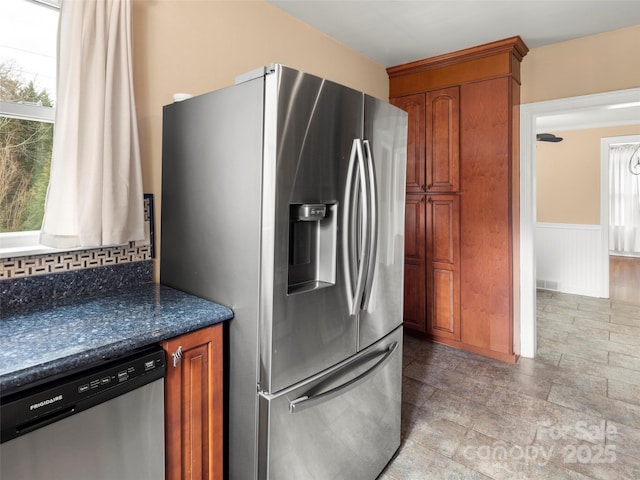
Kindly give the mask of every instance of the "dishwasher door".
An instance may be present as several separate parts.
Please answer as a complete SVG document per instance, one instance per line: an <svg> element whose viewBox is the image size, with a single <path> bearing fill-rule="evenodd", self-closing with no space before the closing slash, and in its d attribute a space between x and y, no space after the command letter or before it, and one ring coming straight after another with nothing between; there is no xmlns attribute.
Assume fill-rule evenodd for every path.
<svg viewBox="0 0 640 480"><path fill-rule="evenodd" d="M164 479L164 378L153 382L76 414L9 441L0 445L0 479L5 480L151 480Z"/></svg>
<svg viewBox="0 0 640 480"><path fill-rule="evenodd" d="M164 378L166 370L164 350L154 345L113 360L40 384L27 385L19 392L0 398L0 480L152 480L165 479L164 437Z"/></svg>

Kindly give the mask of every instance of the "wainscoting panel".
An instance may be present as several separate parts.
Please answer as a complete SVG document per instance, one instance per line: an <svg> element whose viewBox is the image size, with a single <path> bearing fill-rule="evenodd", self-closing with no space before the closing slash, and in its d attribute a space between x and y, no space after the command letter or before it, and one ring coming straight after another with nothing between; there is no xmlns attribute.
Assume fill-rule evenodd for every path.
<svg viewBox="0 0 640 480"><path fill-rule="evenodd" d="M555 290L562 292L597 297L608 297L608 271L603 270L608 267L603 260L605 254L602 242L602 233L600 225L562 224L555 223L536 223L535 233L536 279L537 288Z"/></svg>

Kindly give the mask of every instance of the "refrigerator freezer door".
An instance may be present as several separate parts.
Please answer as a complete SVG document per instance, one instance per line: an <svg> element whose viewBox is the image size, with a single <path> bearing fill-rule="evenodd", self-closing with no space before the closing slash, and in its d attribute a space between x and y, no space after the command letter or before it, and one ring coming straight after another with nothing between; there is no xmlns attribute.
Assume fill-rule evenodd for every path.
<svg viewBox="0 0 640 480"><path fill-rule="evenodd" d="M307 479L312 480L371 480L377 477L400 445L401 372L402 358L402 332L400 328L343 364L330 371L276 395L260 397L260 415L263 434L260 439L259 478L273 480Z"/></svg>
<svg viewBox="0 0 640 480"><path fill-rule="evenodd" d="M356 353L357 331L357 316L349 313L348 305L351 293L347 291L342 256L341 242L347 179L353 142L363 134L363 93L311 75L278 66L274 74L266 76L264 178L262 208L262 223L260 385L262 391L273 393L294 384L346 359Z"/></svg>
<svg viewBox="0 0 640 480"><path fill-rule="evenodd" d="M376 227L372 241L373 258L369 265L369 272L360 314L359 331L359 349L364 349L394 329L402 323L403 292L404 238L404 218L407 124L407 113L387 103L365 95L364 154L373 166L375 188L369 189L375 193L373 223Z"/></svg>

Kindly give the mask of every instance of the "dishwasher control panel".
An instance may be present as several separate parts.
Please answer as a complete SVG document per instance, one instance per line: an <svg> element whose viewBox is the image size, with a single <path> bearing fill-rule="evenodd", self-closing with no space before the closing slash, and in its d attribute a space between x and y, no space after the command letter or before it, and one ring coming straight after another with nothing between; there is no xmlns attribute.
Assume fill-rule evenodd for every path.
<svg viewBox="0 0 640 480"><path fill-rule="evenodd" d="M128 392L165 376L165 352L158 346L153 346L132 354L104 364L7 397L0 400L0 443L7 441L79 412Z"/></svg>

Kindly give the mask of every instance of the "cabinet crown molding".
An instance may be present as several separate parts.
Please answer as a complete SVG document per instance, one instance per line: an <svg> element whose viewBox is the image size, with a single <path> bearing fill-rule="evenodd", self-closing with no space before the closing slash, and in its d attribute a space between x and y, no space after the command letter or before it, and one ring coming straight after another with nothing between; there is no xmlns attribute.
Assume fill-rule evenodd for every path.
<svg viewBox="0 0 640 480"><path fill-rule="evenodd" d="M468 61L505 53L511 53L519 63L525 57L529 50L520 36L515 36L504 39L465 49L425 59L407 63L387 68L387 72L390 78L418 72L437 69L452 65L459 64Z"/></svg>

